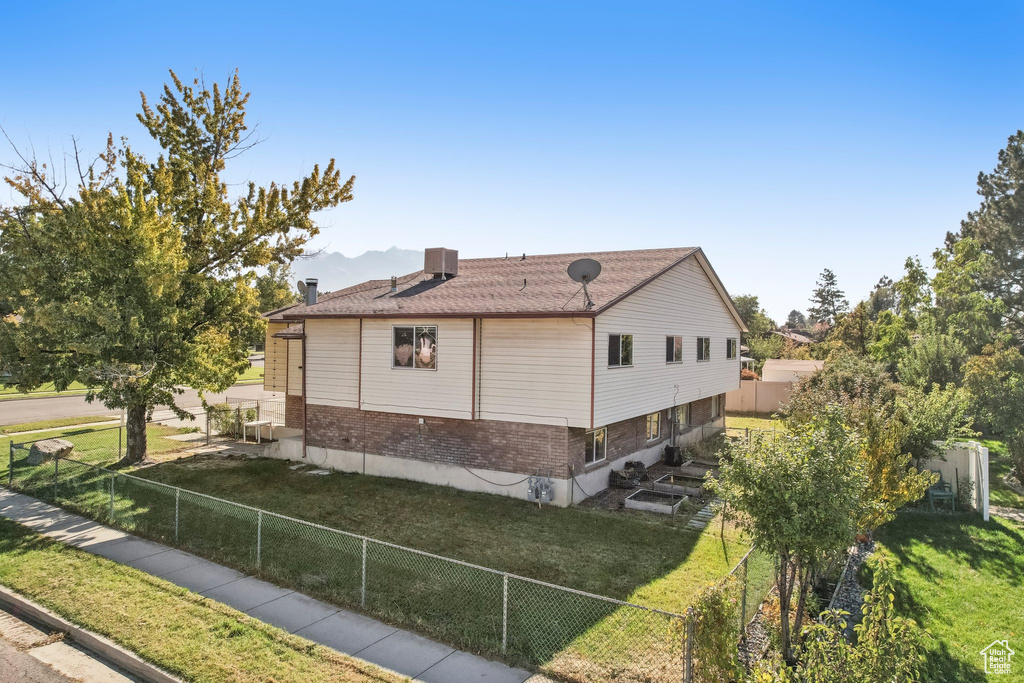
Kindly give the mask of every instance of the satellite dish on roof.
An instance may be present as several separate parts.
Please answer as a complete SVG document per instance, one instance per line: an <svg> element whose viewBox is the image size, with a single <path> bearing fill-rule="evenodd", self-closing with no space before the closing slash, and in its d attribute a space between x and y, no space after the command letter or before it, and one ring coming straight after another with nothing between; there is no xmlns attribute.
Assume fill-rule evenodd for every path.
<svg viewBox="0 0 1024 683"><path fill-rule="evenodd" d="M307 292L307 287L304 281L300 279L297 282L297 286L298 290L304 298Z"/></svg>
<svg viewBox="0 0 1024 683"><path fill-rule="evenodd" d="M594 305L587 289L587 284L594 281L599 275L601 271L601 266L599 262L593 259L583 258L573 262L568 266L567 273L571 279L582 284L586 300L586 310L590 310Z"/></svg>

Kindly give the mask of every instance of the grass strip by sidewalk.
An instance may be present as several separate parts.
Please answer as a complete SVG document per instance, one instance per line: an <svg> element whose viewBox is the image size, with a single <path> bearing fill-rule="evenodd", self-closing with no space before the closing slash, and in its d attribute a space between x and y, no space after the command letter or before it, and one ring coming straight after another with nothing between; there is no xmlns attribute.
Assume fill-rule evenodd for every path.
<svg viewBox="0 0 1024 683"><path fill-rule="evenodd" d="M333 681L358 682L407 680L370 664L345 656L275 628L228 607L134 569L48 539L12 521L0 518L0 582L86 629L101 634L169 672L193 681Z"/></svg>
<svg viewBox="0 0 1024 683"><path fill-rule="evenodd" d="M0 426L0 433L9 434L47 429L54 429L64 427L97 423L111 422L115 424L119 416L112 413L108 416L97 415L57 418Z"/></svg>

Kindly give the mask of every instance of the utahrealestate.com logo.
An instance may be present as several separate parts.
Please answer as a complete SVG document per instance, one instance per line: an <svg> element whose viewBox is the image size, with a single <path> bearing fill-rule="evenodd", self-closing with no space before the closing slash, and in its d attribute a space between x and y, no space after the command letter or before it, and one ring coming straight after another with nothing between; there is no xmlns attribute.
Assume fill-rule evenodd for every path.
<svg viewBox="0 0 1024 683"><path fill-rule="evenodd" d="M980 652L985 661L984 670L986 674L1009 674L1011 671L1011 658L1015 653L1009 646L1008 640L996 640Z"/></svg>

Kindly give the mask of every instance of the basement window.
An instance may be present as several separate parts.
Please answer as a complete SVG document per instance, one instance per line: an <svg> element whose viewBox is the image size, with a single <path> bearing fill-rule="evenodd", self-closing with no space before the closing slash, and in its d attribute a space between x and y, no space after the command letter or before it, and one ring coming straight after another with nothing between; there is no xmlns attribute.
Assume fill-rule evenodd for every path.
<svg viewBox="0 0 1024 683"><path fill-rule="evenodd" d="M737 349L738 347L736 338L727 338L727 342L726 359L735 359L737 356Z"/></svg>
<svg viewBox="0 0 1024 683"><path fill-rule="evenodd" d="M593 430L587 431L585 435L585 463L590 464L605 460L606 456L607 432L606 427Z"/></svg>
<svg viewBox="0 0 1024 683"><path fill-rule="evenodd" d="M689 411L690 406L689 403L675 406L675 418L676 424L680 427L685 427L689 426L690 410Z"/></svg>
<svg viewBox="0 0 1024 683"><path fill-rule="evenodd" d="M666 336L666 363L678 363L682 362L683 351L682 340L682 336Z"/></svg>
<svg viewBox="0 0 1024 683"><path fill-rule="evenodd" d="M646 416L646 437L648 441L657 440L660 436L660 421L661 413L657 412Z"/></svg>
<svg viewBox="0 0 1024 683"><path fill-rule="evenodd" d="M702 362L710 360L711 350L711 342L710 337L697 337L697 361Z"/></svg>
<svg viewBox="0 0 1024 683"><path fill-rule="evenodd" d="M711 403L711 419L716 419L721 415L720 396L718 395L713 395Z"/></svg>
<svg viewBox="0 0 1024 683"><path fill-rule="evenodd" d="M609 334L608 359L608 367L627 367L633 365L633 334Z"/></svg>
<svg viewBox="0 0 1024 683"><path fill-rule="evenodd" d="M437 326L393 326L393 368L402 368L435 370L437 361Z"/></svg>

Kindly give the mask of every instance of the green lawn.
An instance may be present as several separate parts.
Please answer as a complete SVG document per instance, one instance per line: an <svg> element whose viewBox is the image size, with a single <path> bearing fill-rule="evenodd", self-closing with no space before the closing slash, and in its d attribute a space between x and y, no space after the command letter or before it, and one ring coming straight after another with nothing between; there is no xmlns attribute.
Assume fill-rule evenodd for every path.
<svg viewBox="0 0 1024 683"><path fill-rule="evenodd" d="M933 637L928 647L925 680L937 683L981 683L990 679L984 674L980 650L996 639L1009 639L1011 647L1021 653L1024 645L1024 526L994 517L987 524L974 514L930 514L904 511L898 518L879 529L876 535L880 551L899 561L897 601L901 611L919 622ZM1024 660L1014 660L1013 674L996 677L1001 681L1024 681Z"/></svg>
<svg viewBox="0 0 1024 683"><path fill-rule="evenodd" d="M683 612L698 589L723 577L744 554L749 543L729 525L721 538L717 522L700 534L684 528L685 519L631 512L576 508L537 507L519 500L394 479L335 473L315 477L289 469L290 462L266 459L249 460L202 456L167 462L135 471L141 477L244 503L338 529L515 574L675 612ZM189 551L347 607L361 608L361 541L266 515L261 522L261 555L256 561L256 513L183 493L176 505L173 490L121 477L114 481L116 523L140 535L174 544L177 519L178 544ZM668 619L527 582L509 579L508 661L583 680L620 675L610 673L632 658L641 680L659 680L666 661L677 664L679 635ZM471 650L498 657L501 653L503 576L372 543L367 549L367 613ZM104 521L110 515L110 477L61 463L58 503ZM38 480L29 480L27 493L52 498L52 467L44 467Z"/></svg>
<svg viewBox="0 0 1024 683"><path fill-rule="evenodd" d="M72 426L28 434L21 436L0 435L0 481L6 483L8 474L9 452L9 445L12 440L17 444L52 438L62 438L71 441L75 447L71 457L76 460L97 464L112 464L118 460L119 429L101 426L87 427L77 427ZM182 449L186 444L166 437L184 432L188 430L150 423L147 427L147 439L148 451L152 454L160 454ZM123 430L120 438L124 438ZM20 451L22 458L25 453Z"/></svg>
<svg viewBox="0 0 1024 683"><path fill-rule="evenodd" d="M108 416L82 416L76 417L58 418L8 425L4 426L0 426L0 433L5 434L14 434L19 432L23 432L88 424L115 420L120 416L112 414Z"/></svg>
<svg viewBox="0 0 1024 683"><path fill-rule="evenodd" d="M24 398L27 396L53 396L77 394L84 394L87 390L86 386L78 382L73 382L62 392L57 392L53 384L49 383L42 385L36 389L26 394L20 392L16 389L0 382L0 401L4 400Z"/></svg>
<svg viewBox="0 0 1024 683"><path fill-rule="evenodd" d="M236 383L250 382L255 383L263 380L264 374L264 368L252 366L248 368L237 378Z"/></svg>
<svg viewBox="0 0 1024 683"><path fill-rule="evenodd" d="M1000 440L981 440L982 445L989 449L990 504L1000 506L1024 509L1024 496L1011 489L1005 484L1003 477L1009 472L1011 465L1007 453L1005 444Z"/></svg>
<svg viewBox="0 0 1024 683"><path fill-rule="evenodd" d="M190 681L333 681L356 682L408 680L366 663L339 654L254 619L242 613L134 569L49 540L9 520L0 518L0 583L46 607L78 625L113 640L161 668Z"/></svg>
<svg viewBox="0 0 1024 683"><path fill-rule="evenodd" d="M772 431L784 431L784 426L781 420L757 416L739 415L730 414L726 416L726 429L758 429Z"/></svg>

